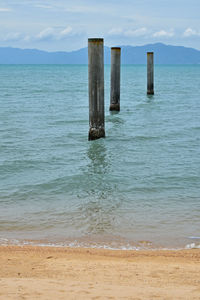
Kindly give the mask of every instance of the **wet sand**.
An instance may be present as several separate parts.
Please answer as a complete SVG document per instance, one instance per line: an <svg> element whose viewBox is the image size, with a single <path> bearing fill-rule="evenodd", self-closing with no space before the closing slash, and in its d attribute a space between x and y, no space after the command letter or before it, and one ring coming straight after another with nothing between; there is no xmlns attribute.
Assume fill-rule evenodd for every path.
<svg viewBox="0 0 200 300"><path fill-rule="evenodd" d="M88 249L38 247L28 246L0 246L0 300L19 299L68 299L159 299L200 299L200 250L189 250L167 251L163 250L149 251L120 251Z"/></svg>

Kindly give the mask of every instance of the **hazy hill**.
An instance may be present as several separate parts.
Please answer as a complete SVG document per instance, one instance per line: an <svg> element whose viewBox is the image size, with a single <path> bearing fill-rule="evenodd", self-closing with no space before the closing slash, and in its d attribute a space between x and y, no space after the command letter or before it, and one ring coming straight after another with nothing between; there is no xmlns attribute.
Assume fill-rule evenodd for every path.
<svg viewBox="0 0 200 300"><path fill-rule="evenodd" d="M167 45L159 43L140 46L122 46L122 64L146 64L146 51L154 51L155 55L155 63L160 64L200 64L200 51L196 50L192 48L188 48L181 46L175 46ZM76 51L68 52L49 52L33 49L22 49L7 47L0 47L0 64L87 64L87 47ZM110 63L110 49L107 47L105 47L105 63L108 64Z"/></svg>

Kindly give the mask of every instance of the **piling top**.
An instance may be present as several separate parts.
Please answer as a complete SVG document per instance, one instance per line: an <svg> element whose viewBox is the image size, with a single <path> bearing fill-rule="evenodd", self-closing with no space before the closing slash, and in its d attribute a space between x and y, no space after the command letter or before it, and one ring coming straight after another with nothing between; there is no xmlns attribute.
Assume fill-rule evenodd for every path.
<svg viewBox="0 0 200 300"><path fill-rule="evenodd" d="M121 47L111 47L111 50L116 50L120 51L121 49Z"/></svg>
<svg viewBox="0 0 200 300"><path fill-rule="evenodd" d="M147 54L154 54L154 52L147 52Z"/></svg>
<svg viewBox="0 0 200 300"><path fill-rule="evenodd" d="M88 38L88 42L98 42L96 43L100 42L103 42L103 38Z"/></svg>

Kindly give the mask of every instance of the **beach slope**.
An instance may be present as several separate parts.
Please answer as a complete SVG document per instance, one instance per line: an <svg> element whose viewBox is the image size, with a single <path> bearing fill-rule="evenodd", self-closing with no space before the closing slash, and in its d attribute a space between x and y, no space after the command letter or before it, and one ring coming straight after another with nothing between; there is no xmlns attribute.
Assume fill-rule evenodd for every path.
<svg viewBox="0 0 200 300"><path fill-rule="evenodd" d="M0 246L0 300L19 299L97 299L200 299L200 250L159 251L118 251L91 249L51 248L50 247L12 246Z"/></svg>

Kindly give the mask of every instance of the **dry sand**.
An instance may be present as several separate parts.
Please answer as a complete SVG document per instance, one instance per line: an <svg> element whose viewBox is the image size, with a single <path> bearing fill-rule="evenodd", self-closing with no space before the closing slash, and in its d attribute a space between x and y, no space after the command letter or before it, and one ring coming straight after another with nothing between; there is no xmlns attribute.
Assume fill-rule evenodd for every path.
<svg viewBox="0 0 200 300"><path fill-rule="evenodd" d="M82 249L78 249L22 246L24 247L8 246L2 246L0 249L0 300L19 299L57 299L149 299L200 299L200 250L163 251L121 251Z"/></svg>

